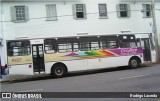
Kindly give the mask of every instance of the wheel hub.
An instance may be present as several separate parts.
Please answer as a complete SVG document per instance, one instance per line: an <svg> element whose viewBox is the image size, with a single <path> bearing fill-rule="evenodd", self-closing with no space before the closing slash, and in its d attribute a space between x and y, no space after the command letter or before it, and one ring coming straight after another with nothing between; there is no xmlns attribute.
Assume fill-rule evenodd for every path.
<svg viewBox="0 0 160 101"><path fill-rule="evenodd" d="M134 60L130 63L132 63L132 66L137 66L137 62Z"/></svg>
<svg viewBox="0 0 160 101"><path fill-rule="evenodd" d="M55 74L58 75L62 75L63 73L63 68L59 67L58 66L55 70Z"/></svg>

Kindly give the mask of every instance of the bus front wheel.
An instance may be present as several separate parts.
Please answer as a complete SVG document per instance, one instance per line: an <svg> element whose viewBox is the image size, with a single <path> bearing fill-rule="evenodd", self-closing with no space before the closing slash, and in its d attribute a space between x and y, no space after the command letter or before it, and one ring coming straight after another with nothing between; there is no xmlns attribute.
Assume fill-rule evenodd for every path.
<svg viewBox="0 0 160 101"><path fill-rule="evenodd" d="M67 72L67 71L66 67L62 64L57 64L53 66L51 70L51 75L56 78L60 78L65 76Z"/></svg>
<svg viewBox="0 0 160 101"><path fill-rule="evenodd" d="M133 58L131 58L129 62L129 68L134 69L139 67L140 63L138 60L139 59Z"/></svg>

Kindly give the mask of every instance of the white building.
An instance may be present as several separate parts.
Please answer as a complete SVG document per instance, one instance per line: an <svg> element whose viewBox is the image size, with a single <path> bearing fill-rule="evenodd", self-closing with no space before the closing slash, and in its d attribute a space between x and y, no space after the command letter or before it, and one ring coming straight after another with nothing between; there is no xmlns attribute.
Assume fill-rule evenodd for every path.
<svg viewBox="0 0 160 101"><path fill-rule="evenodd" d="M152 33L152 23L151 4L151 0L143 0L143 2L140 0L83 0L2 0L1 4L1 30L0 39L3 39L4 45L7 40L11 40L23 38L40 38L49 37L66 36L84 34L92 35L97 34L109 34L126 33L124 32L131 33ZM155 5L157 22L157 30L159 34L160 32L160 17L160 1L157 0ZM1 54L1 58L2 64L6 64L3 61L4 54L6 47L0 46Z"/></svg>

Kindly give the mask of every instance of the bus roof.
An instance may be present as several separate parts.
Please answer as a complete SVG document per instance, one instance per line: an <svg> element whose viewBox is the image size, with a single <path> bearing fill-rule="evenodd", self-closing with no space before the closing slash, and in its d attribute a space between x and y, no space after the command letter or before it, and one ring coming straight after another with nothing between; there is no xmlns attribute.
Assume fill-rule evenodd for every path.
<svg viewBox="0 0 160 101"><path fill-rule="evenodd" d="M63 36L55 37L51 37L37 38L17 38L12 40L8 40L6 41L11 41L24 40L30 40L43 39L47 39L56 38L54 39L58 38L56 39L63 38L70 38L83 37L94 37L98 36L96 37L101 36L112 36L125 35L135 35L136 38L148 38L149 37L149 33L118 33L116 34L102 34L98 35L100 34L92 35L87 35L89 34L85 35L81 35L67 36Z"/></svg>

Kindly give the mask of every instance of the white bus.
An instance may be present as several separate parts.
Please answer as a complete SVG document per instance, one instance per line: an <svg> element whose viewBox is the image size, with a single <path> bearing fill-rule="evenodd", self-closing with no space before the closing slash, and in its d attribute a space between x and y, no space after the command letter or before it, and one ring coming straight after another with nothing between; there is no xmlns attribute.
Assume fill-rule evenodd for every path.
<svg viewBox="0 0 160 101"><path fill-rule="evenodd" d="M68 73L80 71L91 70L116 67L119 66L128 66L131 68L138 68L140 63L144 63L144 61L155 61L155 54L154 45L151 38L149 34L120 34L118 35L94 35L80 36L62 37L58 37L38 39L33 39L11 40L7 40L7 57L8 73L11 74L33 75L44 74L50 74L54 77L63 77Z"/></svg>

